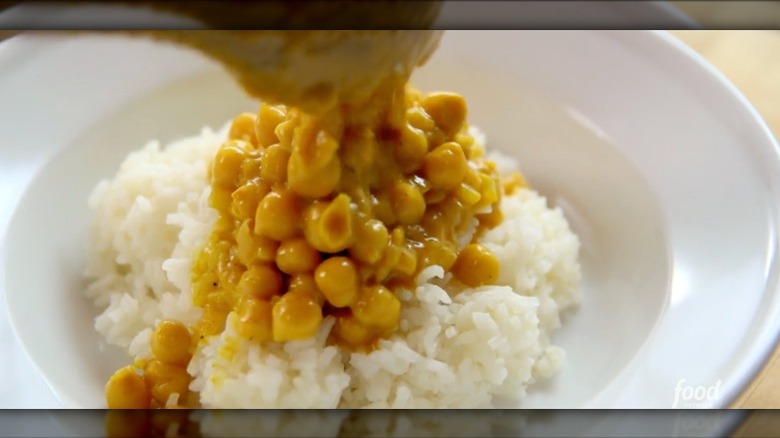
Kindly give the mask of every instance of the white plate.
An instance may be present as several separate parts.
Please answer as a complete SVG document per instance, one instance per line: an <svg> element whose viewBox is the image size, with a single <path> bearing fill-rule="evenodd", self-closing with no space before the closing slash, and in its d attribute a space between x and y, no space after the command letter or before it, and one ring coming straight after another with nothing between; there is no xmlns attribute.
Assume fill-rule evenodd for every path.
<svg viewBox="0 0 780 438"><path fill-rule="evenodd" d="M776 263L779 181L777 146L763 122L741 95L711 67L666 34L651 32L448 32L438 53L414 79L422 90L445 89L462 92L470 103L471 120L488 134L489 146L517 156L530 180L552 203L562 206L583 243L584 292L582 308L567 316L554 341L569 352L563 370L551 383L535 387L520 407L721 407L730 402L753 376L773 348L780 326ZM4 241L5 289L9 313L20 341L64 407L102 407L104 381L125 359L113 349L102 350L91 325L95 311L83 297L81 276L89 214L85 199L98 180L111 175L126 153L157 137L164 141L196 133L202 125L218 126L239 112L256 108L220 69L194 52L134 39L83 36L66 38L21 37L0 45L0 203L18 201Z"/></svg>

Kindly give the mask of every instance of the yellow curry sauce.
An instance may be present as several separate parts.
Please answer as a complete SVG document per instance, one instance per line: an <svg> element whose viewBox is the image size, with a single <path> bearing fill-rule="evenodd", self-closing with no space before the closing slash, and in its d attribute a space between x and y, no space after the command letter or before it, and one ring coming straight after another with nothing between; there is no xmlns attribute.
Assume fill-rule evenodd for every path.
<svg viewBox="0 0 780 438"><path fill-rule="evenodd" d="M151 338L153 357L118 370L105 387L109 408L137 408L198 405L197 396L187 390L191 379L185 369L200 341L223 332L228 323L239 337L255 342L284 342L312 338L326 317L336 318L328 341L353 350L371 350L378 340L393 333L398 326L402 306L397 294L401 289L413 290L415 276L426 267L439 264L463 285L474 287L495 282L499 272L499 260L486 248L474 241L481 231L501 223L500 197L526 184L519 174L502 185L493 162L485 159L482 147L469 132L466 102L460 94L442 92L422 94L408 86L408 72L389 76L367 97L351 100L337 99L335 104L307 112L296 106L262 104L257 114L243 113L233 120L228 139L219 149L210 170L210 206L220 213L206 244L194 257L192 273L192 304L203 309L202 318L191 328L170 319L159 323ZM461 238L474 230L472 241L461 247Z"/></svg>
<svg viewBox="0 0 780 438"><path fill-rule="evenodd" d="M210 336L222 332L228 313L235 310L239 318L236 331L250 340L283 342L313 337L324 316L335 315L334 339L353 347L365 347L396 329L401 304L393 291L410 286L421 269L431 265L441 265L470 287L492 282L498 276L498 260L477 244L458 252L458 239L476 219L495 223L500 190L494 164L482 159L482 150L467 131L465 101L457 94L439 93L422 96L401 86L386 89L390 104L372 108L343 108L318 118L290 109L263 105L257 117L246 113L234 119L229 140L218 152L211 172L211 206L221 213L213 233L193 266L193 303L204 309L204 316L194 328L196 336Z"/></svg>

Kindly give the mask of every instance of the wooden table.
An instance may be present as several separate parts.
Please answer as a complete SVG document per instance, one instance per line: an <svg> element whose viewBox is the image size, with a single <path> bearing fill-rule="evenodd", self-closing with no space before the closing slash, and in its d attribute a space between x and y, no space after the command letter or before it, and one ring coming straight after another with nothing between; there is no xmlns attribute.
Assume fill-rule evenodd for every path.
<svg viewBox="0 0 780 438"><path fill-rule="evenodd" d="M698 52L716 67L737 86L756 108L774 132L776 137L780 136L780 31L775 30L755 31L673 31L672 33ZM780 409L780 348L776 348L775 352L764 366L760 373L732 405L733 408L754 409ZM776 436L780 431L780 414L769 411L756 411L751 413L733 435L735 437L751 437Z"/></svg>

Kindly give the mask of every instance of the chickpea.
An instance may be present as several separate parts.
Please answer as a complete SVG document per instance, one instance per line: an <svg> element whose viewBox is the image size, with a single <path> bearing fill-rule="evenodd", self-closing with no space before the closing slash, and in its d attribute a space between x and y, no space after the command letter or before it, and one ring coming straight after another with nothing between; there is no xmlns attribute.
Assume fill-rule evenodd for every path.
<svg viewBox="0 0 780 438"><path fill-rule="evenodd" d="M369 328L362 324L351 314L347 314L345 315L340 315L336 318L336 322L333 329L335 336L347 344L353 346L363 346L369 343L375 336L373 332Z"/></svg>
<svg viewBox="0 0 780 438"><path fill-rule="evenodd" d="M170 364L185 365L189 362L190 358L191 336L189 330L181 322L170 320L163 320L158 325L154 331L151 340L151 349L156 358L162 362Z"/></svg>
<svg viewBox="0 0 780 438"><path fill-rule="evenodd" d="M323 319L321 308L313 298L305 294L287 292L273 305L272 314L272 324L273 340L276 342L282 342L306 339L313 337L316 333Z"/></svg>
<svg viewBox="0 0 780 438"><path fill-rule="evenodd" d="M426 132L426 136L429 147L429 149L433 149L444 143L448 141L448 137L444 132L439 129L435 129L430 131Z"/></svg>
<svg viewBox="0 0 780 438"><path fill-rule="evenodd" d="M407 241L406 238L406 234L403 227L396 227L391 231L390 236L390 240L391 244L399 247L406 246Z"/></svg>
<svg viewBox="0 0 780 438"><path fill-rule="evenodd" d="M274 133L277 139L279 144L286 148L291 148L293 136L293 132L298 125L298 121L294 118L290 118L282 122L274 129ZM272 141L269 145L274 143Z"/></svg>
<svg viewBox="0 0 780 438"><path fill-rule="evenodd" d="M519 172L515 172L508 177L503 181L503 188L507 195L511 195L524 188L528 188L528 184L523 175Z"/></svg>
<svg viewBox="0 0 780 438"><path fill-rule="evenodd" d="M168 400L174 393L179 395L179 398L186 398L189 391L188 387L190 383L186 374L182 374L181 377L176 380L172 380L152 387L152 394L153 400L158 402L161 406L165 406ZM184 369L181 370L186 372Z"/></svg>
<svg viewBox="0 0 780 438"><path fill-rule="evenodd" d="M307 164L305 160L298 151L293 151L288 162L287 174L289 187L294 192L303 197L318 198L327 196L334 192L337 188L341 178L341 162L337 156L332 158L320 167L313 167Z"/></svg>
<svg viewBox="0 0 780 438"><path fill-rule="evenodd" d="M400 142L394 149L396 160L403 172L413 172L418 170L421 166L428 150L428 146L427 139L424 133L418 129L410 125L406 125L401 132Z"/></svg>
<svg viewBox="0 0 780 438"><path fill-rule="evenodd" d="M280 123L284 122L285 116L285 112L283 106L271 106L267 104L261 104L256 120L255 129L257 144L262 147L267 147L275 143L279 140L275 132Z"/></svg>
<svg viewBox="0 0 780 438"><path fill-rule="evenodd" d="M238 183L239 186L254 180L255 181L259 180L261 171L262 151L258 150L249 150L241 165L240 173Z"/></svg>
<svg viewBox="0 0 780 438"><path fill-rule="evenodd" d="M482 160L481 165L479 169L482 173L490 175L497 175L497 171L498 167L494 161L490 160Z"/></svg>
<svg viewBox="0 0 780 438"><path fill-rule="evenodd" d="M180 400L187 396L189 384L191 379L186 370L183 366L167 364L157 360L152 360L145 366L144 373L144 379L147 385L151 390L153 399L161 405L164 406L171 395L175 393L179 394Z"/></svg>
<svg viewBox="0 0 780 438"><path fill-rule="evenodd" d="M499 201L499 190L498 181L488 174L481 174L481 188L480 186L481 197L480 201L475 208L482 209Z"/></svg>
<svg viewBox="0 0 780 438"><path fill-rule="evenodd" d="M288 293L298 293L307 294L315 299L315 300L321 307L325 302L325 297L319 289L313 275L309 272L304 274L297 274L292 276L289 283Z"/></svg>
<svg viewBox="0 0 780 438"><path fill-rule="evenodd" d="M397 262L394 268L394 270L404 276L408 277L412 276L417 268L417 253L411 248L406 247L401 249Z"/></svg>
<svg viewBox="0 0 780 438"><path fill-rule="evenodd" d="M427 234L434 238L439 242L441 242L447 239L448 223L446 216L443 211L444 201L450 197L448 197L433 208L428 209L422 221L422 224Z"/></svg>
<svg viewBox="0 0 780 438"><path fill-rule="evenodd" d="M385 251L381 260L376 264L372 279L381 282L387 280L391 273L393 271L399 260L401 255L399 246L391 243Z"/></svg>
<svg viewBox="0 0 780 438"><path fill-rule="evenodd" d="M475 142L474 138L464 126L459 133L455 135L454 141L461 145L467 157L471 158L470 153L473 149L479 149L479 145L475 148L474 148Z"/></svg>
<svg viewBox="0 0 780 438"><path fill-rule="evenodd" d="M292 147L294 152L298 154L301 159L301 163L309 168L318 169L325 167L331 161L336 157L339 145L338 141L326 131L318 129L313 125L305 129L296 130L293 139Z"/></svg>
<svg viewBox="0 0 780 438"><path fill-rule="evenodd" d="M499 225L503 222L503 214L500 208L494 206L489 213L478 215L477 214L477 218L481 226L490 229L494 228Z"/></svg>
<svg viewBox="0 0 780 438"><path fill-rule="evenodd" d="M427 205L429 206L440 203L446 199L448 195L447 191L439 189L433 189L428 191L424 194L424 198Z"/></svg>
<svg viewBox="0 0 780 438"><path fill-rule="evenodd" d="M389 240L389 233L386 227L381 221L375 219L371 219L357 226L355 244L350 248L349 253L351 257L363 263L370 264L375 264L381 259L388 244Z"/></svg>
<svg viewBox="0 0 780 438"><path fill-rule="evenodd" d="M444 243L440 241L433 243L429 243L425 245L424 249L418 257L422 258L421 263L425 266L437 265L442 266L443 269L450 270L455 262L458 255L453 245Z"/></svg>
<svg viewBox="0 0 780 438"><path fill-rule="evenodd" d="M410 225L418 223L424 215L426 206L425 200L420 190L412 184L403 180L398 180L392 186L389 193L392 207L399 222L404 225Z"/></svg>
<svg viewBox="0 0 780 438"><path fill-rule="evenodd" d="M254 217L258 205L260 201L270 190L267 184L258 182L250 182L236 189L231 195L232 201L230 211L235 218L241 220L249 219Z"/></svg>
<svg viewBox="0 0 780 438"><path fill-rule="evenodd" d="M485 153L484 149L480 147L475 147L473 145L468 154L468 157L473 160L476 160L484 158L485 154Z"/></svg>
<svg viewBox="0 0 780 438"><path fill-rule="evenodd" d="M255 240L256 236L252 233L253 225L253 220L244 220L235 233L236 251L236 255L239 261L246 266L254 263L257 255L256 251Z"/></svg>
<svg viewBox="0 0 780 438"><path fill-rule="evenodd" d="M278 267L281 271L290 275L314 271L320 261L320 255L318 251L309 244L305 238L299 237L282 242L277 250L276 263Z"/></svg>
<svg viewBox="0 0 780 438"><path fill-rule="evenodd" d="M441 145L426 155L423 165L423 176L431 183L433 187L448 190L455 189L463 180L469 167L466 158L460 145L453 142L449 142Z"/></svg>
<svg viewBox="0 0 780 438"><path fill-rule="evenodd" d="M481 177L481 173L476 169L472 167L471 162L464 176L463 182L474 188L480 188L482 183Z"/></svg>
<svg viewBox="0 0 780 438"><path fill-rule="evenodd" d="M375 195L374 212L377 218L387 226L394 226L398 221L397 215L393 208L392 201L389 190L383 190Z"/></svg>
<svg viewBox="0 0 780 438"><path fill-rule="evenodd" d="M481 193L465 183L461 183L455 190L455 197L462 202L465 207L471 207L477 204L483 198Z"/></svg>
<svg viewBox="0 0 780 438"><path fill-rule="evenodd" d="M212 166L212 184L218 187L231 190L235 188L241 169L241 165L245 157L245 151L234 142L232 142L221 147L218 151Z"/></svg>
<svg viewBox="0 0 780 438"><path fill-rule="evenodd" d="M272 191L265 196L258 206L255 217L255 223L254 232L259 235L269 237L279 241L293 237L299 231L301 222L301 217L303 209L300 201L294 194L284 191Z"/></svg>
<svg viewBox="0 0 780 438"><path fill-rule="evenodd" d="M233 255L235 251L233 249L228 253L222 254L220 258L220 264L217 270L218 283L221 287L215 289L210 295L210 299L215 299L223 294L227 293L239 282L241 277L246 270L246 267L236 260Z"/></svg>
<svg viewBox="0 0 780 438"><path fill-rule="evenodd" d="M260 176L266 181L270 183L284 183L287 178L287 169L290 156L290 151L278 144L274 144L267 147L264 152L261 159Z"/></svg>
<svg viewBox="0 0 780 438"><path fill-rule="evenodd" d="M143 377L139 375L134 366L127 366L118 370L109 380L105 388L106 398L109 409L147 409L150 405L151 395L144 381Z"/></svg>
<svg viewBox="0 0 780 438"><path fill-rule="evenodd" d="M231 208L232 202L232 189L225 189L221 187L213 186L209 198L209 205L213 208L219 211L227 211Z"/></svg>
<svg viewBox="0 0 780 438"><path fill-rule="evenodd" d="M235 301L233 293L227 286L223 288L220 288L212 292L207 298L207 303L222 315L226 317L233 305ZM237 284L238 278L236 282Z"/></svg>
<svg viewBox="0 0 780 438"><path fill-rule="evenodd" d="M256 236L256 240L257 250L256 248L257 259L255 260L262 262L271 262L275 261L277 251L280 244L278 241L260 236Z"/></svg>
<svg viewBox="0 0 780 438"><path fill-rule="evenodd" d="M237 333L243 338L253 341L261 342L272 339L272 305L269 301L252 297L247 297L241 300L237 312L238 317L237 328Z"/></svg>
<svg viewBox="0 0 780 438"><path fill-rule="evenodd" d="M282 288L282 276L280 272L272 266L265 264L253 265L246 271L242 275L240 280L236 286L236 291L241 294L269 300L272 296L280 293Z"/></svg>
<svg viewBox="0 0 780 438"><path fill-rule="evenodd" d="M403 250L407 247L407 242L404 229L400 227L395 227L390 233L390 237L389 244L375 272L375 279L378 281L384 281L390 274L394 270L398 267L401 259Z"/></svg>
<svg viewBox="0 0 780 438"><path fill-rule="evenodd" d="M435 128L435 123L433 119L426 113L424 109L418 106L415 106L407 110L407 119L410 125L420 130L425 131L430 131Z"/></svg>
<svg viewBox="0 0 780 438"><path fill-rule="evenodd" d="M356 299L358 292L358 274L356 266L349 258L343 257L331 257L322 262L316 269L314 276L315 281L318 288L322 292L329 303L335 307L346 307L352 304Z"/></svg>
<svg viewBox="0 0 780 438"><path fill-rule="evenodd" d="M306 209L304 213L303 226L304 235L311 245L315 248L321 251L324 245L321 236L320 224L323 213L330 203L324 200L318 200L311 203Z"/></svg>
<svg viewBox="0 0 780 438"><path fill-rule="evenodd" d="M452 267L451 271L457 280L470 287L477 287L482 285L491 284L498 278L500 266L498 259L489 249L482 245L478 244L469 244L462 249Z"/></svg>
<svg viewBox="0 0 780 438"><path fill-rule="evenodd" d="M397 325L400 318L400 310L401 304L397 297L389 290L385 287L380 285L376 285L364 288L354 305L351 307L353 314L358 322L367 327L375 327L387 331L394 330Z"/></svg>
<svg viewBox="0 0 780 438"><path fill-rule="evenodd" d="M427 95L422 102L422 106L428 114L432 117L436 124L441 130L450 135L458 132L465 122L467 114L467 106L464 98L456 93L440 92Z"/></svg>
<svg viewBox="0 0 780 438"><path fill-rule="evenodd" d="M256 146L258 143L255 131L255 123L256 115L249 113L242 113L232 121L231 127L229 133L229 139L242 140L248 142Z"/></svg>
<svg viewBox="0 0 780 438"><path fill-rule="evenodd" d="M219 334L224 328L227 315L223 310L216 307L207 302L207 303L203 305L203 314L195 327L197 334L206 337Z"/></svg>
<svg viewBox="0 0 780 438"><path fill-rule="evenodd" d="M254 220L250 219L243 222L236 232L235 237L237 258L243 265L248 266L258 262L271 262L275 261L277 249L279 245L279 242L271 238L256 235L253 233L254 225Z"/></svg>
<svg viewBox="0 0 780 438"><path fill-rule="evenodd" d="M351 247L355 240L355 235L353 221L353 215L350 196L342 193L330 202L322 201L314 202L309 208L304 219L304 233L306 238L313 247L321 252L332 253L340 252Z"/></svg>
<svg viewBox="0 0 780 438"><path fill-rule="evenodd" d="M414 175L409 178L409 182L415 186L424 194L432 190L433 188L430 182L426 180L426 179L419 175Z"/></svg>

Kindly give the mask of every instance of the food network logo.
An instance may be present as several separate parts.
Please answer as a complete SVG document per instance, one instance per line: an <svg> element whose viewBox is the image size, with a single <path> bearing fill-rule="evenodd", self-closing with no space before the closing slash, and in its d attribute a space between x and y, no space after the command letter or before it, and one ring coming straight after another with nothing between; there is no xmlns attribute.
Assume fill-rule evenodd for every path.
<svg viewBox="0 0 780 438"><path fill-rule="evenodd" d="M714 385L706 386L693 386L685 384L685 379L680 379L677 383L674 389L674 398L672 408L679 408L687 409L696 408L702 408L706 407L707 403L718 399L720 395L721 380L718 380Z"/></svg>

